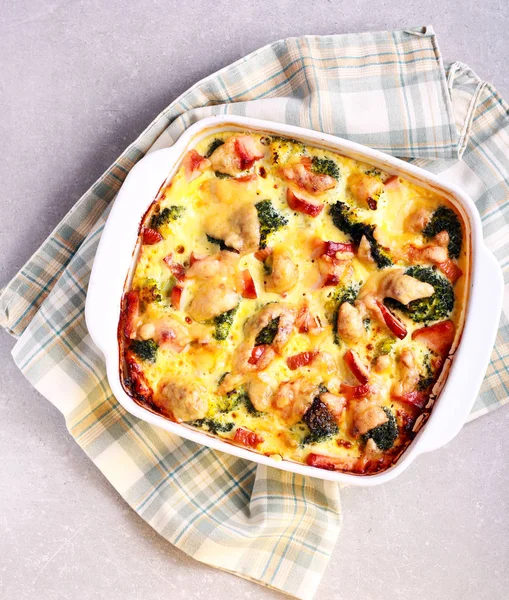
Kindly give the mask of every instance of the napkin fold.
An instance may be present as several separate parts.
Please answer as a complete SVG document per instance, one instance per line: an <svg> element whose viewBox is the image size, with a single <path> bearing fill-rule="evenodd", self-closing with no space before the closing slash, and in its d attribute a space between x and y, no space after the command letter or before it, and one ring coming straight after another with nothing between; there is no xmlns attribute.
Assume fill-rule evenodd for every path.
<svg viewBox="0 0 509 600"><path fill-rule="evenodd" d="M86 289L97 245L112 201L132 166L148 152L171 145L190 124L212 114L241 114L313 128L366 144L414 162L461 186L476 202L482 217L486 241L501 263L507 282L509 265L509 109L496 91L461 62L444 67L432 27L399 31L292 38L272 43L197 83L162 112L77 203L3 291L0 301L0 324L18 339L13 351L13 359L32 385L61 411L72 436L134 510L166 539L197 560L303 599L313 598L327 565L342 523L338 485L287 473L210 450L153 427L125 412L110 392L101 355L89 337L84 320ZM509 393L509 303L506 295L497 342L485 380L471 419L508 402Z"/></svg>

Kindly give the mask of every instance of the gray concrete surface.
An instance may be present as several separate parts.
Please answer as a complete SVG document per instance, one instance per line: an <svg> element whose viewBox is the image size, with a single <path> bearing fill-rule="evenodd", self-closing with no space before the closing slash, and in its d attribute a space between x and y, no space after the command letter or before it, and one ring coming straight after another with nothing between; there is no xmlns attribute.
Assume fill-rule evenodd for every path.
<svg viewBox="0 0 509 600"><path fill-rule="evenodd" d="M0 284L7 281L81 195L133 138L175 97L200 78L268 42L285 36L397 28L433 23L446 60L463 60L509 97L507 64L509 12L505 0L396 1L316 1L184 2L97 0L84 1L46 0L0 0L0 137L4 149L0 169ZM0 333L0 598L9 600L140 599L206 598L210 600L275 598L281 595L194 562L160 538L124 503L73 442L59 413L30 387L10 360L11 338ZM468 425L448 447L419 458L407 473L394 482L373 490L347 489L343 491L344 528L316 598L348 600L465 600L501 600L509 597L509 411L507 407Z"/></svg>

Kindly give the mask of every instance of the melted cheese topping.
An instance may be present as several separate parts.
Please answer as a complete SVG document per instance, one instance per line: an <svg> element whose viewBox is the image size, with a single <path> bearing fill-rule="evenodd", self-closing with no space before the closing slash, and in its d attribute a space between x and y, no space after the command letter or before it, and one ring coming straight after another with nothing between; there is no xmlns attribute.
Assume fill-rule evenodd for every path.
<svg viewBox="0 0 509 600"><path fill-rule="evenodd" d="M186 160L152 205L140 230L141 246L130 285L140 299L134 317L126 307L122 319L131 319L130 334L124 337L125 324L121 323L120 345L128 360L126 389L140 402L168 417L268 455L333 469L369 474L389 467L404 450L428 414L434 399L432 388L440 374L444 358L433 343L411 335L425 325L392 306L391 310L408 332L401 340L393 334L376 305L376 298L383 302L389 274L417 264L437 270L437 262L430 262L428 255L412 253L412 248L431 247L446 253L447 239L425 239L421 226L411 226L421 213L425 223L439 206L453 207L445 197L335 153L283 139L251 134L240 136L254 141L256 151L248 148L248 163L238 162L237 176L226 176L214 169L220 152L233 151L233 158L239 162L238 133L227 132L202 140L195 149L203 158L216 140L223 142L205 162L186 168ZM210 236L236 234L241 246L260 227L254 206L267 199L287 223L269 235L266 244L272 254L263 263L256 247L221 252ZM384 269L377 268L367 239L360 240L335 226L330 210L339 200L352 209L356 221L373 225L374 237L393 264ZM463 272L454 285L455 308L441 320L452 321L457 340L461 331L468 276L468 237L462 221L463 245L459 258L451 262ZM282 318L291 314L290 330L282 344L256 345L256 316L266 311ZM371 425L388 427L389 419L394 417L398 435L390 448L385 447ZM236 308L226 339L217 339L217 316L232 308ZM306 206L324 205L316 218L288 205L288 188ZM311 363L291 370L286 359L304 352L314 353ZM329 241L352 244L351 253L321 254ZM338 317L343 290L352 289L350 317ZM307 333L297 317L306 308L316 327ZM249 298L242 280L247 270L256 288L256 298ZM274 281L290 263L287 283L278 289ZM323 174L325 158L337 167L334 178ZM365 377L344 356L352 349ZM297 166L304 174L303 181L285 169ZM257 362L260 350L269 351L268 363ZM362 331L349 335L355 319L362 324ZM165 208L179 214L175 219L163 219ZM207 315L200 323L189 315ZM175 296L175 285L181 291L180 304ZM154 353L147 358L147 342ZM156 232L156 241L145 234Z"/></svg>

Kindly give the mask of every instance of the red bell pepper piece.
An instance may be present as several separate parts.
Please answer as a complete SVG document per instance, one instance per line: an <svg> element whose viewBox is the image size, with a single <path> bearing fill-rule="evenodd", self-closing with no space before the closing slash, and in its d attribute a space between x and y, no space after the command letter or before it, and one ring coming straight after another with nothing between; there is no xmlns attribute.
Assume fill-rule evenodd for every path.
<svg viewBox="0 0 509 600"><path fill-rule="evenodd" d="M286 363L291 370L296 370L297 368L311 364L318 354L318 351L306 351L300 353L296 355L291 356L286 359Z"/></svg>
<svg viewBox="0 0 509 600"><path fill-rule="evenodd" d="M294 194L292 190L289 187L287 190L287 202L289 206L292 210L306 214L314 218L318 216L324 208L324 204L316 201L312 201L300 198Z"/></svg>
<svg viewBox="0 0 509 600"><path fill-rule="evenodd" d="M264 438L263 437L247 429L239 427L235 432L234 441L246 447L255 448L264 442Z"/></svg>
<svg viewBox="0 0 509 600"><path fill-rule="evenodd" d="M359 357L355 351L349 350L344 354L344 359L349 369L359 382L363 385L368 383L369 376L369 372L367 368L361 361Z"/></svg>
<svg viewBox="0 0 509 600"><path fill-rule="evenodd" d="M382 315L384 322L394 335L400 339L404 339L407 334L407 330L404 324L394 315L391 312L383 303L376 299L376 303Z"/></svg>
<svg viewBox="0 0 509 600"><path fill-rule="evenodd" d="M144 245L153 245L163 240L162 235L157 231L153 229L144 227L142 233L142 241Z"/></svg>

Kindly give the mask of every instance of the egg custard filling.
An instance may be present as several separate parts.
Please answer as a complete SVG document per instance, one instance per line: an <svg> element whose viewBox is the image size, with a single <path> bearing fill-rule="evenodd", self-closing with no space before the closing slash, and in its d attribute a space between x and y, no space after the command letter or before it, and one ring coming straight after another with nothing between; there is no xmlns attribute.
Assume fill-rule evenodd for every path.
<svg viewBox="0 0 509 600"><path fill-rule="evenodd" d="M203 139L185 155L175 175L164 185L140 225L139 249L130 285L123 298L119 329L123 387L139 404L167 418L263 454L320 468L363 474L377 473L391 466L409 444L429 414L443 381L462 328L468 285L469 238L462 214L446 197L358 161L290 139L259 134L228 131Z"/></svg>

